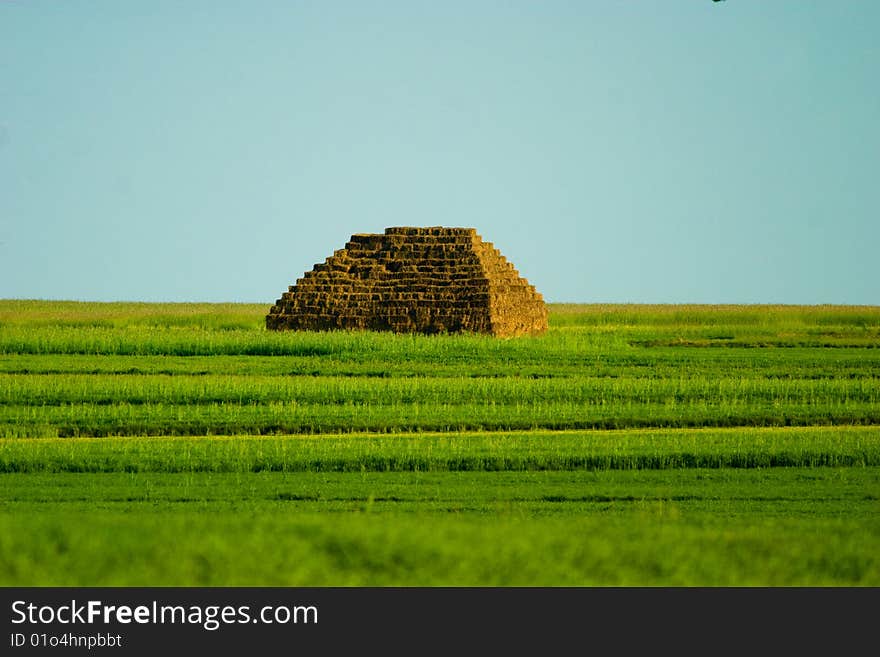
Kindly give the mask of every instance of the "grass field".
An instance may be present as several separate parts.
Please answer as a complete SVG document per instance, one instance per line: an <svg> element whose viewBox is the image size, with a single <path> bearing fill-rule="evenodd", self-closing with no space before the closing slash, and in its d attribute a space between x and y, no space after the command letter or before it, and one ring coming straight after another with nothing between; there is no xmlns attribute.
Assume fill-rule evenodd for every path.
<svg viewBox="0 0 880 657"><path fill-rule="evenodd" d="M371 585L880 586L880 307L550 305L550 330L542 337L502 340L476 336L417 336L368 333L272 333L262 327L268 306L244 304L113 304L0 300L0 585L263 585Z"/></svg>

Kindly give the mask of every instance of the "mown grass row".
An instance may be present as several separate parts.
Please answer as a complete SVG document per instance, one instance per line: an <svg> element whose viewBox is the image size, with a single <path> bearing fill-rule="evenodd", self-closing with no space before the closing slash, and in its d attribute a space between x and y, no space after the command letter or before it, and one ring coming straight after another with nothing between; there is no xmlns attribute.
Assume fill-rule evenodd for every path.
<svg viewBox="0 0 880 657"><path fill-rule="evenodd" d="M839 406L854 403L880 403L880 380L864 378L844 379L775 379L746 377L730 378L680 373L676 378L617 378L584 376L563 379L439 377L373 379L366 377L303 377L152 375L109 376L105 375L0 375L0 405L28 405L37 406L88 403L97 405L123 403L135 405L153 403L190 405L223 403L260 404L275 402L294 402L300 404L502 404L541 404L567 402L589 405L644 403L665 404L711 402L720 406L771 403Z"/></svg>
<svg viewBox="0 0 880 657"><path fill-rule="evenodd" d="M363 511L386 514L423 513L430 516L464 511L486 515L529 514L567 516L636 514L655 505L674 505L676 511L692 515L711 513L730 517L759 515L790 514L871 520L879 533L876 508L880 495L880 467L795 467L775 468L715 468L516 470L429 470L331 471L326 469L277 471L232 470L228 471L193 470L178 472L148 471L51 471L7 473L0 480L8 484L3 500L5 510L16 509L24 515L45 511L47 503L60 504L74 515L100 506L124 513L144 510L174 512L210 507L216 516L246 507L288 515L314 511L331 513Z"/></svg>
<svg viewBox="0 0 880 657"><path fill-rule="evenodd" d="M588 354L561 354L553 360L544 360L528 355L513 359L479 355L467 361L437 362L419 361L417 354L403 354L400 360L386 360L373 356L348 357L340 356L187 356L51 355L0 355L0 373L19 374L147 375L152 374L210 376L340 376L362 378L537 378L679 378L683 376L719 378L824 379L880 379L880 350L844 349L753 349L699 350L675 348L625 349Z"/></svg>
<svg viewBox="0 0 880 657"><path fill-rule="evenodd" d="M880 407L874 403L840 402L833 405L726 403L697 402L663 404L639 403L606 405L560 402L525 404L344 404L334 405L274 402L256 405L222 403L201 405L133 404L98 405L85 403L56 406L0 406L0 437L36 437L200 435L347 433L361 431L395 433L403 432L480 430L491 431L542 429L560 430L581 429L618 429L656 427L753 427L862 425L880 424Z"/></svg>
<svg viewBox="0 0 880 657"><path fill-rule="evenodd" d="M156 327L120 328L110 327L45 327L37 331L25 326L1 326L0 331L0 354L71 354L204 356L227 355L270 356L343 356L381 354L383 358L416 358L428 361L447 359L466 360L475 356L503 358L557 358L574 353L585 355L610 347L620 348L629 345L640 347L805 348L851 348L874 349L880 346L880 330L875 329L853 332L849 329L811 335L789 335L762 331L736 335L731 331L722 331L723 335L716 335L714 330L701 327L690 329L683 327L669 331L661 331L654 327L627 330L624 326L608 333L555 329L541 339L524 337L505 341L472 335L405 336L346 331L309 333L269 332L264 330L220 331L185 326L178 328Z"/></svg>
<svg viewBox="0 0 880 657"><path fill-rule="evenodd" d="M375 360L417 360L427 362L464 362L476 358L517 359L538 349L545 356L559 358L596 351L613 343L624 345L624 337L583 332L558 332L552 339L523 337L515 340L500 340L481 335L461 334L431 336L368 331L286 332L267 331L263 328L235 331L211 330L188 324L177 327L155 326L113 327L47 326L35 327L24 324L0 324L0 354L15 355L36 354L51 355L74 354L150 356L212 356L231 355L254 356L323 356Z"/></svg>
<svg viewBox="0 0 880 657"><path fill-rule="evenodd" d="M363 435L267 438L253 437L216 438L209 441L192 437L14 440L0 440L0 472L237 472L494 471L611 470L696 468L740 468L845 466L860 467L880 465L880 427L708 430L659 430L635 432L561 432L420 434L392 436Z"/></svg>

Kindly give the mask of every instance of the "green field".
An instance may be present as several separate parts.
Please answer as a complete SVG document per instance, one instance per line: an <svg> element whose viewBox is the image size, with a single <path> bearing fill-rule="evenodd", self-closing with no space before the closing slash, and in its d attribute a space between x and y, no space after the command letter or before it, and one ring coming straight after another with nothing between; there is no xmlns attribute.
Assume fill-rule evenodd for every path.
<svg viewBox="0 0 880 657"><path fill-rule="evenodd" d="M477 336L420 336L373 333L273 333L262 328L268 305L89 303L0 300L0 585L263 586L567 585L682 586L880 586L880 307L802 306L550 305L550 330L545 336L503 340Z"/></svg>

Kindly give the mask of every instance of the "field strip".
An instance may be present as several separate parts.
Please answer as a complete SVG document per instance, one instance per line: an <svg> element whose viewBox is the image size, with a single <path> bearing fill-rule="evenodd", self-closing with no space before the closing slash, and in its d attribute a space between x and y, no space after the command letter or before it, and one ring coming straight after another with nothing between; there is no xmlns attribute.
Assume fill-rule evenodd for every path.
<svg viewBox="0 0 880 657"><path fill-rule="evenodd" d="M470 335L411 335L386 332L266 332L267 305L100 303L0 300L0 585L293 585L808 585L877 586L880 571L880 306L550 305L550 329L540 337L504 340Z"/></svg>
<svg viewBox="0 0 880 657"><path fill-rule="evenodd" d="M158 441L174 441L193 440L218 442L241 441L275 441L279 440L304 441L375 439L392 440L476 438L490 437L494 439L515 438L537 438L561 436L573 436L618 439L625 436L662 436L707 435L729 436L745 434L792 435L823 433L849 434L855 433L880 440L880 425L834 425L827 426L745 427L655 427L647 427L616 429L537 429L486 431L407 431L383 432L355 431L343 433L333 432L305 434L272 435L252 434L230 435L136 435L126 436L61 438L57 437L0 438L0 445L23 442L32 443L48 442L63 443L105 443L115 441L125 442L131 439Z"/></svg>
<svg viewBox="0 0 880 657"><path fill-rule="evenodd" d="M318 436L131 437L56 439L9 439L0 441L0 473L33 472L264 472L449 471L537 471L696 468L829 467L863 467L880 465L880 427L859 427L714 430L564 431L408 434L338 434Z"/></svg>

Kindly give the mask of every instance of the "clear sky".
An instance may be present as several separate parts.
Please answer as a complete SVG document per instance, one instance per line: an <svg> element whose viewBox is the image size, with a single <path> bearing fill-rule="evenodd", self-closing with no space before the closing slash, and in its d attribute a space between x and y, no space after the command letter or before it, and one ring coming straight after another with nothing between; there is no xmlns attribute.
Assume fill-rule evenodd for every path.
<svg viewBox="0 0 880 657"><path fill-rule="evenodd" d="M880 304L880 2L791 0L561 1L387 1L0 0L0 298L105 300L273 302L297 278L359 232L382 232L387 225L469 226L494 243L551 302Z"/></svg>

